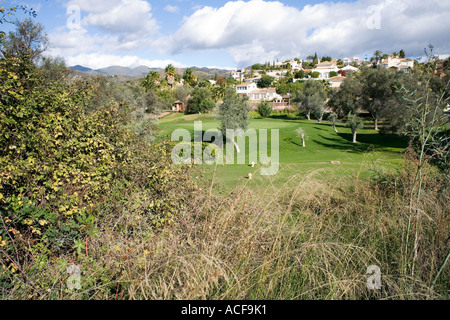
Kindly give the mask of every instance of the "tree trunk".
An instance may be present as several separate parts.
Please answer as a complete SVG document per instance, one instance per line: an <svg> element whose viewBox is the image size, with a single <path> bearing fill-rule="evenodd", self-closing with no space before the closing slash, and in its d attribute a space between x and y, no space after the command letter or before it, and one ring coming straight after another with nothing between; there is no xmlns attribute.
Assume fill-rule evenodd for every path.
<svg viewBox="0 0 450 320"><path fill-rule="evenodd" d="M336 133L338 133L338 131L335 124L333 124L333 128Z"/></svg>
<svg viewBox="0 0 450 320"><path fill-rule="evenodd" d="M309 122L311 119L311 112L307 112L307 118Z"/></svg>
<svg viewBox="0 0 450 320"><path fill-rule="evenodd" d="M235 147L238 154L240 154L240 150L239 146L235 140L234 141L234 136L232 140L232 141Z"/></svg>
<svg viewBox="0 0 450 320"><path fill-rule="evenodd" d="M321 117L318 117L317 121L318 119L318 124L322 124L321 123L323 119L323 113L319 116Z"/></svg>
<svg viewBox="0 0 450 320"><path fill-rule="evenodd" d="M357 143L357 139L356 141L357 135L357 131L353 132L353 143Z"/></svg>
<svg viewBox="0 0 450 320"><path fill-rule="evenodd" d="M378 131L379 129L378 124L378 120L376 117L374 120L375 128L375 130Z"/></svg>

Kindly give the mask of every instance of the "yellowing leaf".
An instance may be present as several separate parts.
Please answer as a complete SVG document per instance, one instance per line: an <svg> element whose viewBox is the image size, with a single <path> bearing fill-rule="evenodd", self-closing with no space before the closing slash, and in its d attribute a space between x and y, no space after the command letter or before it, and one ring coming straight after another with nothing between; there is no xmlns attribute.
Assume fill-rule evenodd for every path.
<svg viewBox="0 0 450 320"><path fill-rule="evenodd" d="M38 223L42 226L44 226L48 224L48 222L44 220L39 220Z"/></svg>

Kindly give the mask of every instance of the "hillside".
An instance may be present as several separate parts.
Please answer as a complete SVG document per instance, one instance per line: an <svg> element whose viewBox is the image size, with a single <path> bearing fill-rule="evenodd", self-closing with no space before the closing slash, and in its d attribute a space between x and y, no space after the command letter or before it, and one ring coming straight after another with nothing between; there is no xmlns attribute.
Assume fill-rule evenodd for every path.
<svg viewBox="0 0 450 320"><path fill-rule="evenodd" d="M112 66L95 70L90 68L79 65L76 65L69 68L77 71L90 74L101 74L111 76L124 76L132 78L136 78L143 77L151 71L156 71L160 72L161 76L164 76L164 70L160 68L150 68L146 66L141 66L134 68L125 67L119 66ZM229 76L229 71L215 68L213 69L196 67L192 67L196 76L203 79L214 79L216 75L219 77L223 77L225 78ZM176 72L181 76L183 75L186 69L182 68L176 68Z"/></svg>

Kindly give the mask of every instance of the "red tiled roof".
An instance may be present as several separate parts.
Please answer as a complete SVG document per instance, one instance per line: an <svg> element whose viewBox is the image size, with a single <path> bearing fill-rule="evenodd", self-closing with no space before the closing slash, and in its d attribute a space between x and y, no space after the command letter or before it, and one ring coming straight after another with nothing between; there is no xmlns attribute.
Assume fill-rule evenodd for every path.
<svg viewBox="0 0 450 320"><path fill-rule="evenodd" d="M329 81L342 81L346 78L342 76L337 76L329 78Z"/></svg>

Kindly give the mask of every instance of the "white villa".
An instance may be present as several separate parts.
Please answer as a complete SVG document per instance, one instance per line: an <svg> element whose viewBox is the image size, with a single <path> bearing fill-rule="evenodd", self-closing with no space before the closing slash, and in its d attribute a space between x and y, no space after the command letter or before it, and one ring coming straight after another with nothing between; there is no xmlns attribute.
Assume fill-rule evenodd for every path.
<svg viewBox="0 0 450 320"><path fill-rule="evenodd" d="M283 98L282 96L276 93L276 88L268 88L264 89L258 89L253 91L248 94L249 98L249 100L254 101L262 101L260 100L269 101L273 101L282 102Z"/></svg>
<svg viewBox="0 0 450 320"><path fill-rule="evenodd" d="M258 89L257 84L253 82L248 82L236 85L236 91L238 95L244 96L248 96L250 101L271 101L282 102L284 97L276 93L276 88L272 87L263 89Z"/></svg>
<svg viewBox="0 0 450 320"><path fill-rule="evenodd" d="M349 65L345 66L346 67L340 69L340 71L346 71L344 72L348 75L355 72L359 72L359 69L350 65Z"/></svg>
<svg viewBox="0 0 450 320"><path fill-rule="evenodd" d="M243 81L244 79L244 75L246 71L247 70L235 70L237 71L232 71L231 74L231 78L232 76L234 80L239 81Z"/></svg>
<svg viewBox="0 0 450 320"><path fill-rule="evenodd" d="M387 58L389 59L383 59L379 65L384 67L387 68L399 70L405 72L409 72L409 69L413 69L414 67L414 61L410 59L406 58L402 58L396 57L391 55Z"/></svg>
<svg viewBox="0 0 450 320"><path fill-rule="evenodd" d="M340 88L342 84L345 79L345 77L341 76L336 76L328 79L328 80L330 84L331 88Z"/></svg>
<svg viewBox="0 0 450 320"><path fill-rule="evenodd" d="M365 61L363 60L358 57L354 57L352 58L346 58L342 59L344 64L347 65L347 66L352 64L356 62L359 65Z"/></svg>
<svg viewBox="0 0 450 320"><path fill-rule="evenodd" d="M337 61L335 58L333 61L329 62L330 61L321 62L317 65L315 69L312 70L312 72L319 72L320 74L319 79L329 79L330 77L330 73L334 71L334 72L338 73L339 69L337 66Z"/></svg>
<svg viewBox="0 0 450 320"><path fill-rule="evenodd" d="M288 64L291 66L291 71L301 70L302 68L302 61L300 61L300 63L296 60L290 60L292 61L283 62L279 63L281 62L275 63L275 67L286 68L287 70Z"/></svg>
<svg viewBox="0 0 450 320"><path fill-rule="evenodd" d="M257 90L257 84L254 82L247 82L237 85L236 86L236 92L239 94L244 94L248 95L251 92L255 90Z"/></svg>

